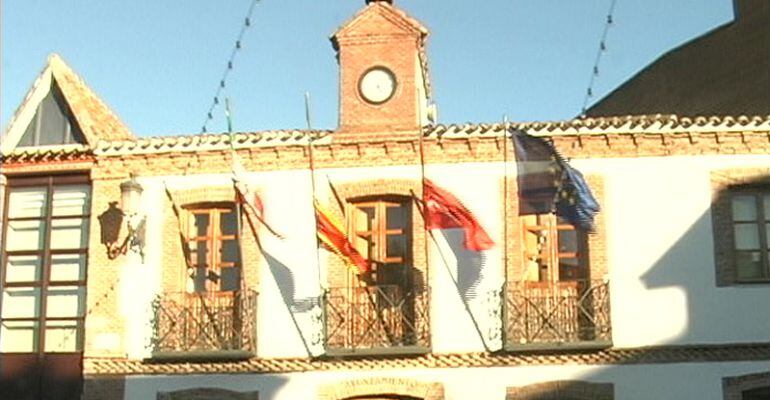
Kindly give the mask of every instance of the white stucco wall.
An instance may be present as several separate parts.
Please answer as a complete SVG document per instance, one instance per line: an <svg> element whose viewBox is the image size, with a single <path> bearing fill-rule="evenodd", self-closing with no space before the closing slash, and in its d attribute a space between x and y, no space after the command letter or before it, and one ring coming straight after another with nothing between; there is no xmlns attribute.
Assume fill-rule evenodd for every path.
<svg viewBox="0 0 770 400"><path fill-rule="evenodd" d="M606 188L602 204L606 224L614 345L620 347L677 344L764 342L770 337L770 284L716 288L710 210L710 171L728 168L770 167L770 155L576 160L573 164L585 174L602 176ZM434 353L484 351L480 337L454 283L463 266L484 259L476 295L467 303L489 348L499 348L499 339L493 334L500 322L491 317L490 309L496 307L483 293L500 287L504 280L502 247L503 239L501 192L504 167L501 163L468 164L431 165L426 168L426 176L461 199L499 245L483 254L471 254L448 244L463 240L460 230L434 231L435 241L428 239L430 268L432 345ZM326 271L318 266L309 171L249 172L247 180L261 191L267 221L286 238L282 240L267 234L262 235L264 248L272 263L260 260L258 315L258 357L306 357L309 353L320 354L319 328L312 317L312 311L290 313L275 280L275 264L283 265L294 278L294 298L317 296L325 284ZM150 326L149 303L159 289L161 265L160 246L162 227L162 208L155 206L165 201L164 182L174 190L229 185L230 175L141 178L145 191L142 199L148 212L148 242L144 262L135 257L127 258L121 285L121 311L129 322L129 357L146 358ZM418 166L316 170L316 190L318 199L329 199L329 181L336 185L361 180L383 178L420 180ZM321 265L331 255L321 250ZM508 174L515 174L515 165L510 164Z"/></svg>
<svg viewBox="0 0 770 400"><path fill-rule="evenodd" d="M443 384L446 400L505 400L506 388L558 380L580 380L589 382L610 383L614 385L615 400L678 400L687 399L710 400L723 400L722 378L770 371L770 362L742 362L738 363L701 363L636 365L626 366L601 365L595 366L551 366L429 369L353 372L315 372L284 374L267 374L164 376L139 376L127 378L124 399L129 400L153 399L158 391L170 391L192 388L213 387L236 391L259 391L259 398L265 400L314 399L323 385L364 378L379 377L407 378L425 382L437 382Z"/></svg>

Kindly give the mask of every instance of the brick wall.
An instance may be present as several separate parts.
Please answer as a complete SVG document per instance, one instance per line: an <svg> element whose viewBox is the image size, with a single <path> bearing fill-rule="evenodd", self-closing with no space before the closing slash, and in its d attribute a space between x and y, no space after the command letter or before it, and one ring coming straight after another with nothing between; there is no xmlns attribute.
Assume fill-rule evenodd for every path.
<svg viewBox="0 0 770 400"><path fill-rule="evenodd" d="M770 372L765 372L732 377L725 377L722 381L724 397L724 400L744 400L743 392L754 389L765 388L770 388Z"/></svg>
<svg viewBox="0 0 770 400"><path fill-rule="evenodd" d="M92 376L86 375L84 380L83 391L81 398L81 400L102 400L123 399L125 394L125 376L121 375L112 375Z"/></svg>
<svg viewBox="0 0 770 400"><path fill-rule="evenodd" d="M319 389L318 396L318 400L339 400L363 397L368 398L372 396L382 395L390 397L395 395L424 400L444 400L444 388L441 383L433 382L424 382L408 378L380 377L370 377L324 385Z"/></svg>
<svg viewBox="0 0 770 400"><path fill-rule="evenodd" d="M125 322L119 311L119 298L121 269L125 261L124 255L113 260L109 259L106 246L101 243L101 235L103 230L117 229L111 226L101 226L100 222L98 217L108 210L111 202L119 202L121 197L119 185L128 177L102 179L94 178L92 173L92 193L88 267L87 296L87 309L89 313L85 319L86 334L85 357L106 357L125 356L126 339L125 334ZM124 220L119 228L118 245L127 234Z"/></svg>
<svg viewBox="0 0 770 400"><path fill-rule="evenodd" d="M506 400L557 400L561 399L582 400L610 400L614 399L614 385L611 383L594 383L579 381L552 381L550 382L541 383L520 387L509 387L506 392Z"/></svg>
<svg viewBox="0 0 770 400"><path fill-rule="evenodd" d="M419 90L417 73L422 70L418 55L422 40L421 33L412 27L403 16L393 11L391 7L372 4L353 20L341 28L334 38L339 49L338 57L340 65L340 96L339 123L341 132L370 132L378 129L384 137L395 131L404 130L418 131L420 126L420 107ZM391 98L382 104L371 104L364 100L359 91L359 82L365 72L375 66L385 67L394 73L396 81L395 92Z"/></svg>

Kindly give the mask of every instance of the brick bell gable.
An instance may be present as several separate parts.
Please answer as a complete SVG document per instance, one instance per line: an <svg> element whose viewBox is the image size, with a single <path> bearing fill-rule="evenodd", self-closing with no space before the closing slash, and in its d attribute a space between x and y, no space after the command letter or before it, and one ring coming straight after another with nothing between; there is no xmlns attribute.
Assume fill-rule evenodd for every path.
<svg viewBox="0 0 770 400"><path fill-rule="evenodd" d="M361 140L364 134L379 133L390 136L404 132L415 134L419 132L428 94L427 75L424 51L424 46L428 31L421 24L387 2L371 2L332 36L331 40L337 52L340 68L339 105L339 134L334 136L339 140L351 135ZM359 84L365 73L375 67L383 67L391 71L396 83L394 92L389 99L379 104L368 103L359 90Z"/></svg>

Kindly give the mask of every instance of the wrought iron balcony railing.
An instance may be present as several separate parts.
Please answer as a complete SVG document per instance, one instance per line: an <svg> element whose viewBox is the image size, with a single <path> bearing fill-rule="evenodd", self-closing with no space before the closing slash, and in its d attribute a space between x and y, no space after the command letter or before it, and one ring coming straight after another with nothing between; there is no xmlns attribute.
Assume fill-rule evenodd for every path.
<svg viewBox="0 0 770 400"><path fill-rule="evenodd" d="M605 347L611 346L611 330L609 288L608 282L600 280L584 280L580 281L545 282L508 282L505 292L505 311L504 316L506 348L510 350L533 348L560 348Z"/></svg>
<svg viewBox="0 0 770 400"><path fill-rule="evenodd" d="M228 358L247 358L253 355L256 347L256 292L247 290L236 292L166 293L158 296L153 304L153 336L151 341L154 359L173 358L200 358L205 359Z"/></svg>
<svg viewBox="0 0 770 400"><path fill-rule="evenodd" d="M373 354L416 353L429 352L430 343L429 292L427 287L413 287L405 289L397 285L378 285L369 287L332 288L327 291L324 297L325 319L325 343L327 354L337 355L346 354Z"/></svg>

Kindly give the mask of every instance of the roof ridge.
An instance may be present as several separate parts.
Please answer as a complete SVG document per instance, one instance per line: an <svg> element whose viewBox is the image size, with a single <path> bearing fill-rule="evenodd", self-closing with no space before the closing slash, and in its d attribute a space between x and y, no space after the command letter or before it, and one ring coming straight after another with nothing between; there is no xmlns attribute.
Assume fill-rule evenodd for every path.
<svg viewBox="0 0 770 400"><path fill-rule="evenodd" d="M403 20L412 28L421 33L423 38L429 34L428 29L420 22L416 19L408 15L405 11L386 2L372 2L356 12L353 16L344 21L330 36L330 38L334 43L336 41L336 37L344 30L365 14L370 12L376 8L384 9L391 14L396 16Z"/></svg>
<svg viewBox="0 0 770 400"><path fill-rule="evenodd" d="M62 92L90 145L94 145L106 135L115 139L129 139L135 137L117 115L91 88L80 75L75 72L57 53L52 53L47 57L48 65L51 69L54 78ZM82 111L79 106L88 107ZM87 103L81 105L81 101Z"/></svg>
<svg viewBox="0 0 770 400"><path fill-rule="evenodd" d="M544 135L575 134L651 133L697 132L718 130L726 132L733 131L743 131L754 129L765 131L770 131L770 115L706 116L679 116L675 114L653 114L651 115L626 115L606 117L586 117L567 120L545 121L515 122L506 124L498 122L488 124L482 123L439 124L426 126L423 130L425 136L442 136L446 134L452 136L463 136L483 134L489 131L498 132L506 126L513 129L521 129L532 133Z"/></svg>

